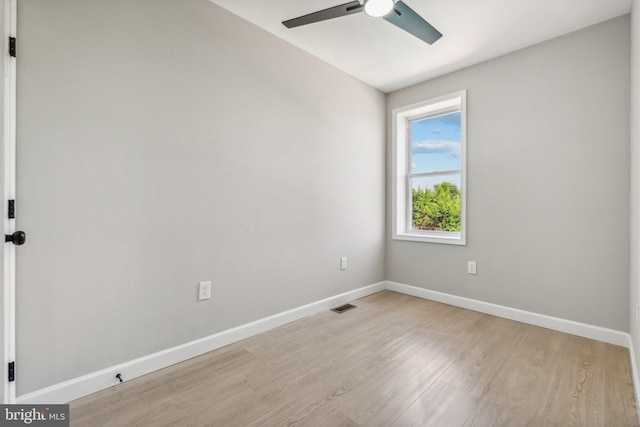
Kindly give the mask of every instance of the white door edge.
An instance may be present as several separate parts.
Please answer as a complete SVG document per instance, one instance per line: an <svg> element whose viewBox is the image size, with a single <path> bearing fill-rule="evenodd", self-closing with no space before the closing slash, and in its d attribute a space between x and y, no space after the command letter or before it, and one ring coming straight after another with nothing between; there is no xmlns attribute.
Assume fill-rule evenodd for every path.
<svg viewBox="0 0 640 427"><path fill-rule="evenodd" d="M3 35L4 39L4 67L3 74L4 78L3 139L4 160L3 165L4 180L3 217L5 234L12 234L15 230L15 220L8 219L8 200L15 200L16 183L16 58L10 57L8 46L10 37L16 37L17 17L17 0L2 0L4 9ZM15 309L16 305L15 294L15 246L4 242L3 285L3 347L2 366L4 393L4 404L10 404L15 403L16 395L15 381L9 383L8 376L8 364L15 360Z"/></svg>

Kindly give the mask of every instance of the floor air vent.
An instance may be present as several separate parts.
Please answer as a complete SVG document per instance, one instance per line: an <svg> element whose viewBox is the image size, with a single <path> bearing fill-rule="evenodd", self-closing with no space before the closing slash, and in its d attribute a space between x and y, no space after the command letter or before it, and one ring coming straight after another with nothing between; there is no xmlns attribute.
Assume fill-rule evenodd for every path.
<svg viewBox="0 0 640 427"><path fill-rule="evenodd" d="M335 312L340 314L352 309L357 307L351 304L344 304L344 305L331 309L331 311Z"/></svg>

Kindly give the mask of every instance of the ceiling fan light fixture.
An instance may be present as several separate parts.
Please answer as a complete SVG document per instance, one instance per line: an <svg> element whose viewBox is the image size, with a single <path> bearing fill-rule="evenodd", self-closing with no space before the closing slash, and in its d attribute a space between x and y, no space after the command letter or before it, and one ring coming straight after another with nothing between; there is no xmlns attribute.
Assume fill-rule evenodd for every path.
<svg viewBox="0 0 640 427"><path fill-rule="evenodd" d="M381 17L386 15L393 10L394 2L393 0L367 0L364 5L364 10L366 14L372 17Z"/></svg>

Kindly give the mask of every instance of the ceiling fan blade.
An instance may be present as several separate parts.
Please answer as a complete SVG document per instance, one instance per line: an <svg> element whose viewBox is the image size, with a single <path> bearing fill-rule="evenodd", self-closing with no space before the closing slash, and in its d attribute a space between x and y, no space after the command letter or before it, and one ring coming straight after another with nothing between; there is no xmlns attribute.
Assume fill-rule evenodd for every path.
<svg viewBox="0 0 640 427"><path fill-rule="evenodd" d="M287 28L291 28L326 20L361 12L363 8L359 1L355 0L348 3L333 7L288 20L282 22Z"/></svg>
<svg viewBox="0 0 640 427"><path fill-rule="evenodd" d="M413 35L431 45L443 35L401 0L394 4L394 10L384 16L385 20Z"/></svg>

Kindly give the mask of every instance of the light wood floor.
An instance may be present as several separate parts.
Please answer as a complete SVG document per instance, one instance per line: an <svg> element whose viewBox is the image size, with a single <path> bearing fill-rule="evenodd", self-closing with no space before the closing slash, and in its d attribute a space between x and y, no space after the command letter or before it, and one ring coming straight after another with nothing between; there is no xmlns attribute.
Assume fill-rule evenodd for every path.
<svg viewBox="0 0 640 427"><path fill-rule="evenodd" d="M135 380L130 381L71 403L71 426L78 426L380 426L638 426L628 352L623 348L388 291L384 291L353 302L358 307L341 315L328 311L306 318Z"/></svg>

